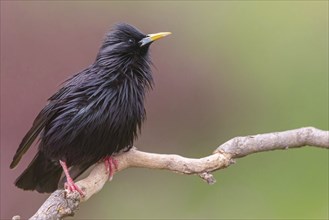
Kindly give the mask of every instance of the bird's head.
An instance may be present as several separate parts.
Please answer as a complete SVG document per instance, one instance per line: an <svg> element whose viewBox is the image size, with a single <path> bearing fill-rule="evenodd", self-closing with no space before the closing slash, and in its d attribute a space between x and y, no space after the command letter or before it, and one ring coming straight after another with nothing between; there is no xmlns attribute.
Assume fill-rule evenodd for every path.
<svg viewBox="0 0 329 220"><path fill-rule="evenodd" d="M106 65L110 65L114 63L123 62L123 64L127 64L138 61L138 59L144 60L148 60L148 50L151 43L168 35L172 33L168 32L162 32L154 34L150 34L146 35L134 27L128 24L122 23L116 25L106 36L104 41L101 47L97 58L102 64Z"/></svg>

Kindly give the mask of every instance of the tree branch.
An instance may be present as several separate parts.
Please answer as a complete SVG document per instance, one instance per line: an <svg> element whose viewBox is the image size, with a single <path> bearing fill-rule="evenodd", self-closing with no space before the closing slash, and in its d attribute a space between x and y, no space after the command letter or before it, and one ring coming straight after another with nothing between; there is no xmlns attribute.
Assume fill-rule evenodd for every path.
<svg viewBox="0 0 329 220"><path fill-rule="evenodd" d="M199 176L209 184L215 183L215 180L211 172L227 167L233 163L235 158L243 157L254 153L274 150L294 148L310 146L329 149L329 131L325 131L310 127L298 129L243 137L237 137L230 140L218 147L212 155L203 158L197 159L186 158L181 156L176 155L158 154L143 152L133 148L127 152L114 156L118 163L117 172L121 171L130 167L136 167L156 169L164 169L183 174L194 174ZM64 190L58 190L51 194L50 196L34 215L30 219L34 220L39 219L62 219L68 216L72 216L77 209L80 202L88 200L91 196L100 191L109 178L105 168L104 163L97 163L87 178L76 182L85 193L85 197L81 198L78 192L69 193Z"/></svg>

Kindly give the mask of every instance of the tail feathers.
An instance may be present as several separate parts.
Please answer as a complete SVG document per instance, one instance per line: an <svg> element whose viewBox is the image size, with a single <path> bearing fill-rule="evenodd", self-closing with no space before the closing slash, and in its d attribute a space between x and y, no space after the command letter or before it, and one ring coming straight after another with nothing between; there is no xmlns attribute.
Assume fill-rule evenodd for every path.
<svg viewBox="0 0 329 220"><path fill-rule="evenodd" d="M34 158L26 170L19 176L15 182L15 185L20 188L26 190L35 190L41 193L49 193L55 191L58 187L58 183L62 173L62 169L60 165L56 164L49 160L40 152L34 157Z"/></svg>

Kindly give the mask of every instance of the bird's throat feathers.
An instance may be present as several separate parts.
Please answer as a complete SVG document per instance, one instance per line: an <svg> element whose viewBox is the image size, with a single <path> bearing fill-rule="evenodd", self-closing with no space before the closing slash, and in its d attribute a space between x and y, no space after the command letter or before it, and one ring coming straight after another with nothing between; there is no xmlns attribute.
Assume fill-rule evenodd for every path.
<svg viewBox="0 0 329 220"><path fill-rule="evenodd" d="M122 57L118 58L109 58L105 60L99 58L95 63L97 66L98 71L96 74L101 78L107 78L104 82L112 84L113 83L119 86L129 83L128 84L139 87L139 89L145 89L147 90L152 88L153 84L153 80L151 66L151 61L147 58L142 59L137 57Z"/></svg>

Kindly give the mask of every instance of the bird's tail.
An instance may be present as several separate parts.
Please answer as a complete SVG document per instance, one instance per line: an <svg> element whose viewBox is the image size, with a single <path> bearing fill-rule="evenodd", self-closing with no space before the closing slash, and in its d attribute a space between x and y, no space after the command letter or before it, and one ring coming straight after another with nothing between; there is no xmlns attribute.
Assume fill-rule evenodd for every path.
<svg viewBox="0 0 329 220"><path fill-rule="evenodd" d="M47 159L42 152L38 152L37 154L31 162L26 170L16 179L15 184L18 187L25 190L35 190L41 193L49 193L55 191L58 187L58 183L61 176L62 172L61 166Z"/></svg>

